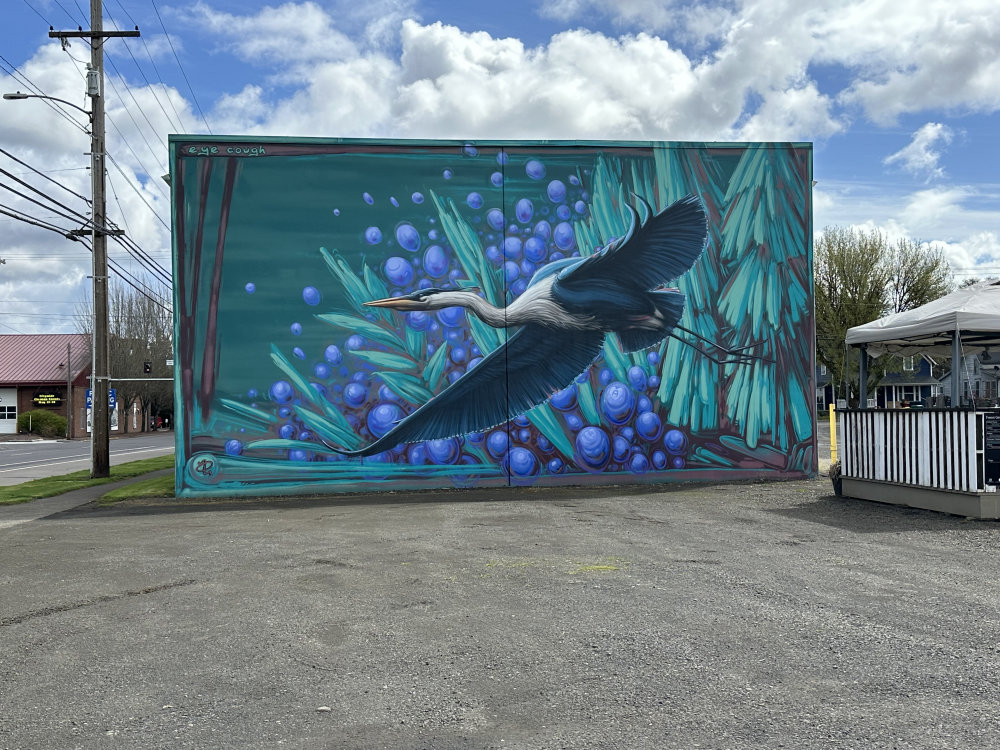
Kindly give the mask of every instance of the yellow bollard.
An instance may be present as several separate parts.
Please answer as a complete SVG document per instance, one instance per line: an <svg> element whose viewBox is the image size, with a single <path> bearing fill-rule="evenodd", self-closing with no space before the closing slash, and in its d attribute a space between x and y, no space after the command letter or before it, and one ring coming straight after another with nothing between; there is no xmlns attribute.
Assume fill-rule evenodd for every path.
<svg viewBox="0 0 1000 750"><path fill-rule="evenodd" d="M830 437L831 443L831 463L838 461L837 454L836 420L835 408L835 404L831 403L829 407Z"/></svg>

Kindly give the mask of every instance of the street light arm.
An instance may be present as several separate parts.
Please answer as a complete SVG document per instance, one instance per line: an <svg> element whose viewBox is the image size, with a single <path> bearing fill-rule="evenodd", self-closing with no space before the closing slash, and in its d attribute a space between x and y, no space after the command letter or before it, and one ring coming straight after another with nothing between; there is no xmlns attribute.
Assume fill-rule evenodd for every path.
<svg viewBox="0 0 1000 750"><path fill-rule="evenodd" d="M93 113L85 108L63 99L46 95L31 94L18 91L13 93L3 93L2 98L6 100L20 100L33 98L49 100L58 102L82 112L87 115L89 121L93 124Z"/></svg>

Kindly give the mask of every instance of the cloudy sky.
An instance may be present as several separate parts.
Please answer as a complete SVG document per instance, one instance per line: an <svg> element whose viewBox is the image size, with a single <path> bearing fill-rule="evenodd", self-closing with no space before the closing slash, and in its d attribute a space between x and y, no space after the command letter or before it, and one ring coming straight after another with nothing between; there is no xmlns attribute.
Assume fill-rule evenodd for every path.
<svg viewBox="0 0 1000 750"><path fill-rule="evenodd" d="M140 28L140 39L108 42L106 49L110 218L127 233L129 248L111 244L112 266L165 298L170 261L166 135L171 132L392 138L809 141L814 142L815 226L858 225L944 246L958 279L1000 274L1000 8L995 0L876 0L675 2L671 0L508 0L492 3L457 0L323 0L266 4L257 0L105 0L105 28ZM30 99L0 104L0 333L70 332L75 308L89 293L88 249L51 230L79 227L64 215L86 212L90 193L85 114ZM47 29L89 28L89 0L4 0L0 28L0 90L42 93L86 108L84 72L90 49L79 39L64 50Z"/></svg>

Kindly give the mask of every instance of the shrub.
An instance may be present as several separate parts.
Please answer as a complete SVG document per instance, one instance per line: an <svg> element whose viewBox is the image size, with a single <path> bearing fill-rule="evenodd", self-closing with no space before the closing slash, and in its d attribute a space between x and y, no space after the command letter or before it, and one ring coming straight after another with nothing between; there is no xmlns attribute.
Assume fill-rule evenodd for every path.
<svg viewBox="0 0 1000 750"><path fill-rule="evenodd" d="M50 438L65 437L67 428L67 421L64 417L47 410L33 410L19 415L17 421L18 432L31 433Z"/></svg>

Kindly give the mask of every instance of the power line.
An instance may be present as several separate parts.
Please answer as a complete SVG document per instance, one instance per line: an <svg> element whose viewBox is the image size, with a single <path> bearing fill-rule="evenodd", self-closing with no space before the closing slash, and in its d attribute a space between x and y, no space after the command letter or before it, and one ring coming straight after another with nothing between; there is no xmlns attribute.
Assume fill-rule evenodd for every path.
<svg viewBox="0 0 1000 750"><path fill-rule="evenodd" d="M2 55L0 55L0 67L6 66L8 74L13 78L20 80L21 84L28 88L47 105L51 109L59 114L75 127L85 134L90 135L89 131L83 126L65 109L46 95L42 89L36 85L14 65Z"/></svg>
<svg viewBox="0 0 1000 750"><path fill-rule="evenodd" d="M137 70L165 116L172 127L179 133L181 129L171 119L169 114L161 101L156 89L150 82L139 64L126 39L123 38L122 41ZM110 12L105 9L108 16L116 29L121 28L116 20L111 16ZM108 54L109 59L116 72L121 76L113 62ZM120 1L118 6L122 7Z"/></svg>
<svg viewBox="0 0 1000 750"><path fill-rule="evenodd" d="M208 123L184 69L177 54L169 34L166 29L159 12L155 0L150 0L152 6L175 59L182 75L188 87L189 91L209 134L213 133Z"/></svg>
<svg viewBox="0 0 1000 750"><path fill-rule="evenodd" d="M53 178L48 177L45 173L33 167L0 147L0 152L4 155L35 173L41 176L45 179L84 201L89 205L91 200L67 187ZM86 167L78 169L88 169Z"/></svg>

